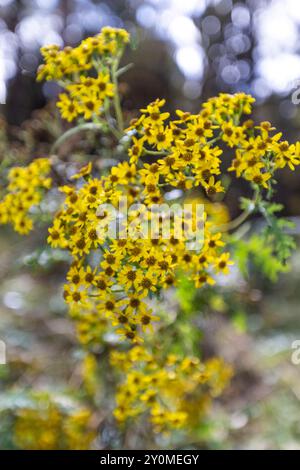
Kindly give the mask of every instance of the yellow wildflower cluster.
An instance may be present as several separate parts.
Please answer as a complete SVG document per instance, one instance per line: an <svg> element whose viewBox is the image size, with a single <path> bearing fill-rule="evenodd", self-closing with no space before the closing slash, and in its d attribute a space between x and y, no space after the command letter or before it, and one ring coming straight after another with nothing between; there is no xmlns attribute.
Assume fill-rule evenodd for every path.
<svg viewBox="0 0 300 470"><path fill-rule="evenodd" d="M138 170L135 164L124 162L112 168L110 174L99 179L87 175L85 170L84 182L60 188L66 195L64 206L55 217L53 225L49 230L48 242L54 247L68 249L74 260L67 276L69 283L65 286L64 297L70 305L73 317L79 320L78 327L84 341L88 338L87 323L100 325L107 318L121 335L135 342L140 340L140 331L152 328L152 321L159 320L146 303L147 296L158 295L162 289L166 289L176 283L176 272L184 267L187 276L194 280L196 287L214 283L212 272L228 273L229 253L223 251L224 243L221 239L221 234L212 231L211 223L205 220L205 214L199 219L191 203L184 211L184 223L191 229L203 230L203 244L193 252L187 243L189 239L182 233L178 237L176 229L181 223L181 218L175 214L169 225L168 238L162 238L160 232L144 235L143 228L147 228L152 215L151 209L153 204L146 193L143 170ZM134 204L141 203L139 207L128 211L128 221L122 226L117 238L112 238L109 233L110 221L118 220L122 212L122 197L126 197L129 209ZM105 209L108 204L113 208L113 212ZM83 310L88 313L86 317L79 313ZM169 215L166 205L166 216Z"/></svg>
<svg viewBox="0 0 300 470"><path fill-rule="evenodd" d="M96 305L91 297L89 302L85 304L83 309L80 303L75 303L70 306L69 312L71 317L75 324L78 338L81 344L88 347L97 346L101 343L104 336L109 330L110 323L108 318L104 316L100 316Z"/></svg>
<svg viewBox="0 0 300 470"><path fill-rule="evenodd" d="M235 171L237 177L242 177L251 182L259 188L269 189L274 171L288 166L292 171L300 162L300 143L290 145L285 141L280 141L282 134L278 133L274 135L270 134L274 129L269 122L263 122L258 126L254 126L253 121L247 120L240 125L241 114L250 114L254 98L243 93L238 93L234 95L222 94L203 103L200 113L195 115L181 111L176 111L178 118L171 122L169 113L160 111L166 100L157 100L143 109L141 117L133 122L129 130L134 133L133 144L129 152L131 163L138 163L144 167L141 172L144 176L145 190L149 198L155 202L161 199L160 183L168 184L180 189L190 189L200 186L211 197L224 190L220 179L221 173L221 156L223 152L216 142L223 141L231 148L236 148L236 154L228 171ZM141 157L147 154L157 154L157 159L154 164L142 163Z"/></svg>
<svg viewBox="0 0 300 470"><path fill-rule="evenodd" d="M237 145L236 153L229 170L235 172L237 177L242 177L258 186L266 189L270 189L274 172L287 166L290 170L294 170L296 166L300 164L300 142L291 145L286 141L281 141L282 133L277 133L274 135L269 135L274 129L268 121L262 123L258 126L254 126L251 121L243 125L248 130L241 128L241 132L245 132L243 138L239 138L236 144L235 129L231 137L228 136L228 142L230 146ZM222 139L225 140L225 135Z"/></svg>
<svg viewBox="0 0 300 470"><path fill-rule="evenodd" d="M104 27L100 34L93 37L89 37L81 42L76 48L66 47L61 51L57 45L49 45L41 48L41 52L44 59L45 63L39 67L38 74L38 80L51 80L72 79L74 74L78 74L92 68L94 62L100 59L106 63L111 63L113 59L121 53L124 47L129 41L129 35L125 30L108 27Z"/></svg>
<svg viewBox="0 0 300 470"><path fill-rule="evenodd" d="M80 76L78 83L65 86L67 93L60 94L60 100L57 105L60 109L62 117L69 121L73 120L80 115L87 121L93 117L98 116L103 113L105 100L111 98L114 94L114 86L110 81L109 73L105 72L99 72L96 78Z"/></svg>
<svg viewBox="0 0 300 470"><path fill-rule="evenodd" d="M77 405L70 408L70 402L68 399L68 405L52 399L48 394L42 393L35 393L32 406L19 408L16 413L15 432L15 442L20 449L33 450L50 450L54 449L59 450L84 450L90 447L91 443L95 438L95 433L91 427L91 412L86 408L78 407Z"/></svg>
<svg viewBox="0 0 300 470"><path fill-rule="evenodd" d="M7 193L0 202L0 224L11 223L16 231L21 234L28 234L32 228L33 224L32 218L28 215L31 208L40 203L45 189L49 189L51 185L51 178L48 177L51 167L48 158L41 158L35 160L26 167L15 167L10 170L8 174L9 186L8 184Z"/></svg>
<svg viewBox="0 0 300 470"><path fill-rule="evenodd" d="M83 40L77 48L66 47L61 51L57 45L46 46L40 49L46 63L39 68L38 75L38 80L58 80L61 86L65 89L66 93L60 94L60 99L58 104L63 118L71 121L80 116L87 120L97 117L107 108L108 100L113 97L115 91L111 76L113 67L119 60L125 45L129 40L129 36L126 30L104 27L99 35Z"/></svg>
<svg viewBox="0 0 300 470"><path fill-rule="evenodd" d="M164 432L174 429L190 428L189 423L199 422L210 404L212 398L220 394L228 382L232 374L232 369L221 360L215 358L202 363L195 357L187 357L183 359L174 354L169 354L163 362L145 349L139 346L135 346L128 352L111 352L111 364L117 368L125 378L119 387L116 397L116 408L114 412L116 419L121 423L146 413L150 415L150 420L156 432Z"/></svg>
<svg viewBox="0 0 300 470"><path fill-rule="evenodd" d="M164 239L160 231L145 238L143 231L151 218L153 205L165 203L165 185L187 190L201 185L210 197L223 190L220 180L215 179L221 174L221 148L215 145L216 138L228 140L225 125L229 125L225 119L235 118L237 111L249 113L253 99L245 94L232 95L222 95L205 103L197 116L177 110L178 118L164 126L164 121L169 118L169 113L160 112L165 100L158 100L142 110L143 114L131 126L133 144L129 149L129 162L123 162L112 168L109 174L98 179L88 175L91 167L86 167L75 177L77 184L61 187L66 196L65 205L55 218L48 240L53 247L67 248L75 259L67 277L69 282L66 286L64 295L74 315L79 318L81 309L92 313L85 322L77 322L79 330L86 331L88 319L94 323L98 314L99 321L108 318L122 336L135 341L141 340L140 331L150 328L157 317L148 306L146 300L149 295L159 294L161 290L176 284L176 272L181 269L194 281L197 288L214 283L214 272L228 273L229 253L223 251L224 242L204 213L202 220L197 220L195 210L185 211L185 223L191 230L200 229L204 224L203 245L197 250L191 251L187 245L187 238L177 236L178 219L175 213L171 222L169 237ZM126 196L128 206L140 204L138 208L128 214L128 222L116 239L108 237L109 222L113 219L117 220L120 215L120 200ZM110 204L116 212L103 210L99 212L97 207ZM154 162L144 162L143 157L153 153ZM133 227L141 236L132 238L130 231ZM92 255L96 251L98 256L98 263L92 262ZM215 137L216 128L222 133Z"/></svg>
<svg viewBox="0 0 300 470"><path fill-rule="evenodd" d="M118 141L118 155L129 157L98 176L93 174L91 161L59 188L65 198L49 230L48 242L52 247L67 250L72 260L63 292L81 342L90 351L109 333L113 332L132 343L126 352L112 351L111 362L123 379L116 396L115 418L121 423L142 415L148 415L155 432L196 427L214 396L220 394L232 375L231 368L218 358L201 363L198 358L175 355L153 346L154 335L149 335L153 348L141 346L145 331L153 331L153 323L159 320L154 299L160 299L162 292L180 282L180 277L193 282L196 288L214 284L218 273L227 274L232 263L218 224L228 226L228 213L220 202L226 186L223 177L225 144L232 157L228 171L248 181L258 197L253 204L263 208L264 194L271 195L275 171L287 167L292 170L300 163L300 143L291 145L266 121L255 127L253 121L242 118L250 114L254 98L243 93L222 94L203 103L199 112L194 114L178 110L174 119L162 109L166 101L158 99L141 110L140 114L125 131L118 92L119 61L129 37L127 31L104 27L99 35L86 39L76 48L49 46L42 49L45 64L39 69L38 79L55 80L65 89L57 102L63 118L69 121L79 118L80 125L59 138L56 145L83 128L82 121L93 121L84 128L108 129ZM19 409L16 423L16 442L20 448L88 448L94 435L90 428L90 413L87 409L67 410L49 398L45 406ZM25 168L14 168L9 173L8 192L0 203L0 223L12 223L19 233L29 233L33 223L29 215L31 207L39 203L44 189L51 187L50 166L48 159L37 159ZM95 397L97 386L97 362L94 356L87 354L83 363L83 387L90 397ZM176 211L171 203L172 197L179 200L181 209ZM111 344L119 344L114 335L107 335ZM198 215L199 204L205 204L205 211ZM111 100L114 106L113 117L110 108Z"/></svg>

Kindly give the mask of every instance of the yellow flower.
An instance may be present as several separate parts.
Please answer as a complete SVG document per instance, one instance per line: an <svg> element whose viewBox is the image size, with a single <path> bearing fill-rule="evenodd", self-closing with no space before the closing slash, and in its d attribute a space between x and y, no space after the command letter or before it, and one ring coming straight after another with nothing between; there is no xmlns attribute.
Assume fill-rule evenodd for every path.
<svg viewBox="0 0 300 470"><path fill-rule="evenodd" d="M248 170L246 174L246 179L252 181L259 186L261 186L267 189L269 188L268 182L270 179L272 175L268 172L263 173L259 170L253 169L252 171Z"/></svg>
<svg viewBox="0 0 300 470"><path fill-rule="evenodd" d="M111 178L110 176L111 181L115 184L126 185L130 183L132 183L136 181L136 168L135 164L130 164L128 162L124 162L120 163L111 169Z"/></svg>
<svg viewBox="0 0 300 470"><path fill-rule="evenodd" d="M140 285L142 278L142 273L138 270L133 268L135 267L131 266L124 266L118 275L118 281L127 291L131 288L135 288L135 289Z"/></svg>
<svg viewBox="0 0 300 470"><path fill-rule="evenodd" d="M224 274L228 274L230 265L233 265L233 262L229 260L230 256L230 253L222 253L220 257L216 260L215 265L215 267L217 272L221 272Z"/></svg>
<svg viewBox="0 0 300 470"><path fill-rule="evenodd" d="M59 99L60 99L57 104L63 118L70 122L74 120L78 115L80 113L79 108L78 102L72 99L70 99L68 95L64 93L63 93L59 95Z"/></svg>
<svg viewBox="0 0 300 470"><path fill-rule="evenodd" d="M61 248L66 248L68 245L67 241L65 237L64 229L61 225L60 221L56 219L54 222L53 226L48 229L49 235L47 239L47 242L54 248L60 247Z"/></svg>
<svg viewBox="0 0 300 470"><path fill-rule="evenodd" d="M173 135L169 128L167 128L161 125L159 125L152 128L151 128L149 136L147 138L148 143L151 145L155 145L158 151L161 150L169 149L173 140Z"/></svg>
<svg viewBox="0 0 300 470"><path fill-rule="evenodd" d="M153 126L161 125L170 115L168 112L161 113L160 108L164 106L166 100L162 99L161 100L157 99L157 100L149 104L146 108L142 108L140 111L145 114L146 114L146 117L143 122L144 126L150 125Z"/></svg>
<svg viewBox="0 0 300 470"><path fill-rule="evenodd" d="M113 97L114 95L114 86L110 81L110 75L107 73L102 72L101 74L100 72L96 80L97 85L99 94L99 98L103 100L107 97Z"/></svg>
<svg viewBox="0 0 300 470"><path fill-rule="evenodd" d="M293 171L295 170L295 166L298 166L300 163L300 143L298 142L295 144L290 145L286 142L280 142L278 146L278 152L275 158L276 167L281 169L287 166Z"/></svg>
<svg viewBox="0 0 300 470"><path fill-rule="evenodd" d="M160 318L156 315L153 314L151 310L146 310L142 311L141 308L138 312L137 319L136 318L137 323L141 325L141 327L144 332L148 330L153 331L153 327L152 322L159 321Z"/></svg>
<svg viewBox="0 0 300 470"><path fill-rule="evenodd" d="M80 171L73 175L72 175L71 179L76 180L74 179L79 179L79 178L87 176L91 173L92 169L92 164L90 161L88 164L83 166L80 170Z"/></svg>
<svg viewBox="0 0 300 470"><path fill-rule="evenodd" d="M208 182L203 182L202 184L204 187L208 196L213 196L217 193L220 192L224 192L224 188L222 186L221 181L215 181L215 180L214 176L211 176Z"/></svg>
<svg viewBox="0 0 300 470"><path fill-rule="evenodd" d="M83 309L87 301L87 294L86 290L82 290L79 286L70 284L71 285L66 284L68 285L65 285L64 295L64 299L65 299L67 303L73 304L77 304L83 307Z"/></svg>
<svg viewBox="0 0 300 470"><path fill-rule="evenodd" d="M143 137L139 139L138 139L134 136L132 137L133 145L129 148L128 153L128 154L130 158L130 163L132 164L136 164L138 161L143 151L144 146L144 142L145 138Z"/></svg>
<svg viewBox="0 0 300 470"><path fill-rule="evenodd" d="M23 235L25 235L29 233L32 229L33 225L33 221L29 217L25 217L21 215L20 216L16 215L13 222L14 225L14 229L19 233Z"/></svg>
<svg viewBox="0 0 300 470"><path fill-rule="evenodd" d="M78 113L83 115L84 120L90 120L93 116L97 116L101 114L101 109L103 105L103 100L97 97L87 96L83 96L81 100L78 105Z"/></svg>
<svg viewBox="0 0 300 470"><path fill-rule="evenodd" d="M11 223L16 231L22 234L27 234L33 229L33 219L29 216L31 208L39 204L46 189L51 187L52 180L47 176L51 170L50 161L45 158L41 158L32 161L27 167L15 167L10 170L8 174L9 183L7 189L8 190L0 204L1 213L0 220L1 223Z"/></svg>

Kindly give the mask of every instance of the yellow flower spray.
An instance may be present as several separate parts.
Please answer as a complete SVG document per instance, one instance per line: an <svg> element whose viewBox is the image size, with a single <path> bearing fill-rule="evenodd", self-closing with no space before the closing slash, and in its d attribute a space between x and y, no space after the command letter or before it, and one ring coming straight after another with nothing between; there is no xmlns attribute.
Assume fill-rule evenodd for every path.
<svg viewBox="0 0 300 470"><path fill-rule="evenodd" d="M72 260L63 293L83 347L89 350L104 342L107 335L112 335L116 350L111 353L110 362L121 381L117 389L114 415L121 424L146 414L155 432L164 432L194 425L202 419L213 397L220 394L232 375L231 367L218 358L202 362L197 357L170 353L157 348L153 339L161 319L155 307L166 290L177 286L180 281L178 274L184 271L185 276L197 289L217 283L219 273L228 274L232 264L228 244L228 232L239 227L252 213L259 212L265 216L272 229L279 228L271 203L277 171L287 167L293 171L300 163L300 143L289 145L268 121L256 125L246 117L251 114L254 98L243 93L231 95L222 93L204 103L196 115L178 109L173 117L163 110L165 99L159 99L147 105L133 121L126 123L121 108L117 78L128 69L118 67L129 36L125 30L105 27L97 36L85 39L78 47L60 49L55 45L42 48L44 63L38 70L38 80L56 80L63 89L57 104L63 119L77 124L60 137L51 149L54 154L59 146L78 132L93 130L111 134L117 145L121 146L126 159L99 175L89 161L60 188L64 200L49 229L48 243L53 247L67 250ZM32 228L31 209L39 204L45 191L51 187L50 171L54 171L57 159L37 159L24 168L12 168L8 174L9 186L0 204L0 223L11 223L18 232L26 235ZM186 214L189 228L200 229L192 203L204 202L205 210L200 221L203 228L203 245L192 250L188 247L189 237L177 237L176 226L177 214L171 220L169 237L143 237L142 228L150 220L154 204L168 204L167 193L174 189L178 190L182 201L190 204ZM244 211L236 220L228 221L228 214L219 199L225 192L222 161L225 144L233 157L226 171L248 182L253 191L253 199L243 201ZM50 406L44 421L54 423L39 436L28 435L26 446L31 448L36 441L39 448L57 447L56 427L61 434L61 418L56 406ZM129 206L140 205L129 213L127 223L119 237L111 237L109 230L112 215L100 207L110 206L120 215L120 201L125 197ZM63 429L69 446L78 447L77 439L89 416L84 411L79 416L71 415ZM25 410L19 414L16 428L17 440L21 443L23 435L37 418L32 411ZM95 362L90 355L85 362L85 376L96 373ZM136 238L128 237L128 231L138 218L141 223L133 227L142 236ZM93 394L95 381L88 382L89 393Z"/></svg>

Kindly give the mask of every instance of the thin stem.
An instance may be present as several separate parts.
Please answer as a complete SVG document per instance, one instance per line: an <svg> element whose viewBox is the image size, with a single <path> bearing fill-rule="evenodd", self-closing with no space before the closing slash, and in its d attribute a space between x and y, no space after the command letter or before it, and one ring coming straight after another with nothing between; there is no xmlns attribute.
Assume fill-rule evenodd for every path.
<svg viewBox="0 0 300 470"><path fill-rule="evenodd" d="M63 134L55 141L50 150L50 154L52 154L56 152L56 151L64 142L78 133L82 131L89 130L102 130L103 128L103 124L101 123L84 123L70 129Z"/></svg>
<svg viewBox="0 0 300 470"><path fill-rule="evenodd" d="M149 150L144 148L143 150L145 154L150 155L151 155L160 156L158 155L165 156L169 154L167 152L159 151Z"/></svg>
<svg viewBox="0 0 300 470"><path fill-rule="evenodd" d="M105 255L105 250L102 245L99 245L99 247L103 254L104 253Z"/></svg>
<svg viewBox="0 0 300 470"><path fill-rule="evenodd" d="M108 122L108 126L113 135L115 136L117 140L120 140L122 137L124 135L115 128Z"/></svg>
<svg viewBox="0 0 300 470"><path fill-rule="evenodd" d="M117 139L118 140L120 140L122 138L123 134L111 124L111 117L109 111L107 107L105 107L105 117L110 130L112 130L111 131Z"/></svg>
<svg viewBox="0 0 300 470"><path fill-rule="evenodd" d="M239 227L242 223L246 221L253 211L253 210L248 209L244 211L239 215L239 216L227 223L217 227L218 231L225 232L233 230Z"/></svg>
<svg viewBox="0 0 300 470"><path fill-rule="evenodd" d="M213 144L219 140L220 140L223 134L223 132L219 132L221 133L214 138L209 141L207 141L207 145L209 146Z"/></svg>
<svg viewBox="0 0 300 470"><path fill-rule="evenodd" d="M116 77L118 77L126 72L132 68L134 64L132 63L130 63L116 71Z"/></svg>
<svg viewBox="0 0 300 470"><path fill-rule="evenodd" d="M121 111L120 99L118 89L117 71L119 63L119 59L116 59L112 66L112 79L115 89L113 100L115 112L118 128L121 133L123 133L124 127L122 109Z"/></svg>
<svg viewBox="0 0 300 470"><path fill-rule="evenodd" d="M9 159L4 157L3 157L2 161L0 163L0 171L4 170L8 165L9 163Z"/></svg>
<svg viewBox="0 0 300 470"><path fill-rule="evenodd" d="M254 212L257 207L260 195L259 190L256 190L253 198L252 203L250 203L248 208L242 212L239 216L227 223L216 227L217 230L221 232L226 232L237 229L240 226L247 220L250 215L254 213Z"/></svg>

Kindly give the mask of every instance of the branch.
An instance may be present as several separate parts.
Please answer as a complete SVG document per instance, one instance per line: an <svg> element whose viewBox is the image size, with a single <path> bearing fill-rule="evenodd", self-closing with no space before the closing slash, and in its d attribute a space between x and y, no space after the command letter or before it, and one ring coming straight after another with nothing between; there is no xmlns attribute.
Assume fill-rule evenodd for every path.
<svg viewBox="0 0 300 470"><path fill-rule="evenodd" d="M247 220L250 215L254 213L257 207L259 201L260 195L260 193L258 189L257 189L252 200L249 205L239 216L225 224L219 225L221 226L216 227L218 231L223 232L227 232L236 229L240 226Z"/></svg>
<svg viewBox="0 0 300 470"><path fill-rule="evenodd" d="M132 63L130 63L116 71L116 75L117 79L118 77L126 72L132 68L134 64Z"/></svg>
<svg viewBox="0 0 300 470"><path fill-rule="evenodd" d="M113 63L112 68L112 79L115 89L113 99L114 106L118 128L119 132L123 133L124 127L122 110L121 109L119 94L118 89L118 82L117 77L119 60L117 60Z"/></svg>
<svg viewBox="0 0 300 470"><path fill-rule="evenodd" d="M78 133L82 131L89 130L102 130L103 128L103 124L97 123L84 123L70 129L63 134L55 141L50 150L50 154L52 154L56 152L56 151L64 142Z"/></svg>

